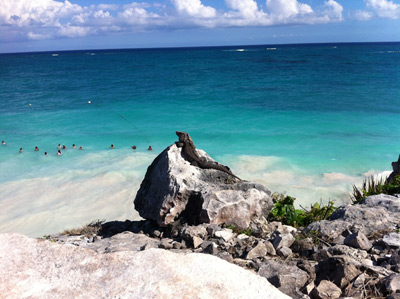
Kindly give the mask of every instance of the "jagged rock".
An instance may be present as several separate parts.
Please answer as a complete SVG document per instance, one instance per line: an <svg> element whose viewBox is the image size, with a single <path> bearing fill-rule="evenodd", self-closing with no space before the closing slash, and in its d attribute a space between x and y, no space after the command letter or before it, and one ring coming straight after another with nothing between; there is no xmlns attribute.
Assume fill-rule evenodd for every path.
<svg viewBox="0 0 400 299"><path fill-rule="evenodd" d="M219 251L216 244L212 242L202 250L204 251L202 252L213 255L217 255Z"/></svg>
<svg viewBox="0 0 400 299"><path fill-rule="evenodd" d="M386 245L394 247L400 247L400 233L396 232L398 233L391 233L387 235L384 236L382 240Z"/></svg>
<svg viewBox="0 0 400 299"><path fill-rule="evenodd" d="M172 249L173 247L173 240L171 239L162 239L159 245L159 248L166 249Z"/></svg>
<svg viewBox="0 0 400 299"><path fill-rule="evenodd" d="M248 235L244 234L239 234L237 237L237 239L242 240L248 239L250 237Z"/></svg>
<svg viewBox="0 0 400 299"><path fill-rule="evenodd" d="M233 263L234 261L233 257L229 253L222 251L221 251L216 254L217 257L222 259L230 263Z"/></svg>
<svg viewBox="0 0 400 299"><path fill-rule="evenodd" d="M304 271L295 266L290 265L281 263L272 260L268 260L261 264L258 274L268 279L269 282L271 283L281 291L286 294L293 298L297 298L302 294L298 291L308 282L308 274Z"/></svg>
<svg viewBox="0 0 400 299"><path fill-rule="evenodd" d="M199 238L201 237L194 236L192 240L193 244L193 248L195 248L195 249L199 247L203 242L203 239Z"/></svg>
<svg viewBox="0 0 400 299"><path fill-rule="evenodd" d="M182 229L181 235L186 239L189 239L193 237L194 236L200 237L200 238L204 239L207 234L207 231L205 227L201 225L197 225L199 226L186 226L186 227Z"/></svg>
<svg viewBox="0 0 400 299"><path fill-rule="evenodd" d="M339 298L341 294L341 289L331 282L326 280L322 280L317 287L316 287L311 291L310 296L313 299L332 299Z"/></svg>
<svg viewBox="0 0 400 299"><path fill-rule="evenodd" d="M297 229L291 226L282 224L283 223L276 221L272 221L274 222L267 223L266 225L269 231L272 232L277 232L281 234L297 233Z"/></svg>
<svg viewBox="0 0 400 299"><path fill-rule="evenodd" d="M307 272L309 276L309 281L307 282L311 282L315 280L316 276L316 267L317 262L313 261L305 260L303 260L302 259L297 261L297 267L301 269L302 270ZM312 288L311 288L307 294L308 294L311 292Z"/></svg>
<svg viewBox="0 0 400 299"><path fill-rule="evenodd" d="M395 161L391 164L393 169L392 173L389 176L386 181L386 183L390 183L389 184L393 182L396 176L400 175L400 154L398 160L399 161Z"/></svg>
<svg viewBox="0 0 400 299"><path fill-rule="evenodd" d="M354 259L360 262L364 261L363 260L368 258L368 253L364 250L354 248L343 245L336 245L329 248L328 251L331 255L344 255Z"/></svg>
<svg viewBox="0 0 400 299"><path fill-rule="evenodd" d="M284 246L289 248L294 242L295 240L294 236L290 233L286 233L288 234L279 234L273 241L273 245L276 250Z"/></svg>
<svg viewBox="0 0 400 299"><path fill-rule="evenodd" d="M177 253L158 249L151 249L143 251L126 251L104 254L100 254L92 250L78 247L58 244L47 241L32 239L16 234L1 234L0 239L0 293L3 298L73 298L82 296L90 298L174 298L178 296L184 298L191 298L195 296L201 298L289 298L274 287L264 278L210 255Z"/></svg>
<svg viewBox="0 0 400 299"><path fill-rule="evenodd" d="M304 238L306 239L301 239L297 241L294 243L292 248L293 250L294 251L300 254L301 256L309 258L310 257L315 253L313 249L314 247L314 243L312 239L310 238Z"/></svg>
<svg viewBox="0 0 400 299"><path fill-rule="evenodd" d="M214 237L215 236L215 232L222 230L223 229L219 226L215 224L212 224L208 225L206 229L208 234L210 237Z"/></svg>
<svg viewBox="0 0 400 299"><path fill-rule="evenodd" d="M106 253L124 251L139 251L145 249L154 248L158 248L160 241L141 234L135 234L131 232L125 231L127 232L120 233L108 238L99 239L95 242L90 243L81 241L79 242L70 238L69 241L63 240L63 242L77 246L85 248L89 248L96 251L100 253Z"/></svg>
<svg viewBox="0 0 400 299"><path fill-rule="evenodd" d="M286 258L292 255L292 250L289 248L285 246L281 246L283 247L279 247L276 251L277 254L282 257Z"/></svg>
<svg viewBox="0 0 400 299"><path fill-rule="evenodd" d="M263 243L259 241L255 247L247 253L246 259L251 260L257 258L266 256L268 252L268 250L267 246Z"/></svg>
<svg viewBox="0 0 400 299"><path fill-rule="evenodd" d="M276 255L276 251L272 243L268 241L264 241L264 245L266 246L268 254L274 256Z"/></svg>
<svg viewBox="0 0 400 299"><path fill-rule="evenodd" d="M219 224L226 223L245 230L252 221L256 221L269 213L273 206L270 191L260 184L246 181L238 181L225 172L213 169L202 169L192 165L182 157L181 149L174 144L165 149L153 162L149 167L134 201L135 208L143 218L155 220L161 226L165 226L178 218L183 218L190 224L208 223ZM213 160L203 151L197 150L198 155L207 160Z"/></svg>
<svg viewBox="0 0 400 299"><path fill-rule="evenodd" d="M368 236L380 231L394 231L400 217L400 198L393 196L380 194L380 195L369 196L360 204L343 206L338 208L328 219L312 223L305 229L305 232L316 231L320 232L322 237L331 239L332 240L341 236L342 232L348 229L353 232L362 232L367 236Z"/></svg>
<svg viewBox="0 0 400 299"><path fill-rule="evenodd" d="M368 251L372 246L371 242L368 239L362 232L357 232L347 236L344 241L344 244L350 246L354 248L358 248L363 250L367 250Z"/></svg>
<svg viewBox="0 0 400 299"><path fill-rule="evenodd" d="M215 232L215 237L221 238L226 242L230 241L234 236L234 234L231 229L222 229L222 230Z"/></svg>
<svg viewBox="0 0 400 299"><path fill-rule="evenodd" d="M338 287L342 288L348 285L354 278L358 276L361 272L354 264L358 265L356 261L348 257L344 256L335 256L331 257L319 262L317 266L317 282L324 280L328 280L334 282Z"/></svg>
<svg viewBox="0 0 400 299"><path fill-rule="evenodd" d="M393 274L385 278L385 286L388 292L395 293L400 291L400 274Z"/></svg>

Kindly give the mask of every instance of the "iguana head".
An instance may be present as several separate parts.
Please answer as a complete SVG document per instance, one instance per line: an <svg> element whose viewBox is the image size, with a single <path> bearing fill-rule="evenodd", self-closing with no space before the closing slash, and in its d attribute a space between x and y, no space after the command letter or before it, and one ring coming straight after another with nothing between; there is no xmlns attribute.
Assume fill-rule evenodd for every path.
<svg viewBox="0 0 400 299"><path fill-rule="evenodd" d="M189 135L188 133L179 131L176 131L176 135L178 136L180 142L186 143L188 142L192 142L192 140Z"/></svg>

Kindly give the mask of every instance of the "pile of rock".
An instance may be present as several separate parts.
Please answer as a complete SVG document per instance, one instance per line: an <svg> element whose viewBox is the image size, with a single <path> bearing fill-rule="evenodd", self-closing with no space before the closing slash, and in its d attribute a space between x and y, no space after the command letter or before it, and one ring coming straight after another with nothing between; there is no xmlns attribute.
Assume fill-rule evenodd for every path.
<svg viewBox="0 0 400 299"><path fill-rule="evenodd" d="M145 220L140 221L110 222L103 224L99 233L87 236L75 236L55 235L48 238L55 243L74 245L69 247L85 248L97 255L104 256L129 252L140 253L142 258L160 260L161 252L167 251L177 253L180 257L169 259L174 263L183 256L193 255L212 256L225 264L217 266L233 272L233 268L225 267L226 262L245 268L253 275L257 273L256 285L241 272L240 276L253 292L245 297L260 298L285 297L282 293L294 298L330 298L349 297L358 298L381 297L400 298L400 196L377 195L368 197L360 204L340 207L326 220L315 222L304 228L298 229L275 222L268 223L264 216L268 215L272 207L271 192L261 185L240 180L218 169L204 169L194 166L186 160L180 147L173 145L162 152L150 166L134 201L135 207ZM204 292L211 292L208 297L229 297L240 298L242 293L229 292L220 280L210 283L217 286ZM158 271L164 276L156 283L150 279L154 285L164 284L168 273L160 269L150 275L157 275ZM205 152L197 150L198 157L215 163ZM279 289L263 293L271 284ZM186 260L199 265L198 257ZM178 281L189 279L174 273ZM195 270L186 264L185 273ZM210 267L210 273L222 271ZM191 290L187 287L178 284L180 288ZM198 288L200 284L194 284L192 289ZM122 267L127 267L124 259ZM147 257L146 252L152 252Z"/></svg>
<svg viewBox="0 0 400 299"><path fill-rule="evenodd" d="M360 298L367 298L373 296L399 296L400 288L400 234L390 221L387 222L388 226L381 231L382 223L369 223L368 230L375 233L367 235L361 230L355 231L355 227L342 226L337 223L343 224L350 220L344 216L350 214L354 207L350 205L340 208L341 217L334 213L329 220L314 223L302 231L276 222L267 223L257 231L242 231L231 226L208 224L190 225L176 221L162 228L153 220L114 222L104 223L101 232L95 236L52 236L55 241L92 249L100 253L108 253L120 251L141 251L153 248L160 248L179 253L188 252L209 254L252 271L265 278L282 292L293 298L337 298L341 296ZM390 219L400 219L395 211L400 202L398 197L379 195L367 198L365 202L356 207L364 210L368 214L380 211L382 206L369 207L368 203L372 201L383 203ZM363 226L367 226L368 220L366 218ZM330 230L332 235L324 233Z"/></svg>

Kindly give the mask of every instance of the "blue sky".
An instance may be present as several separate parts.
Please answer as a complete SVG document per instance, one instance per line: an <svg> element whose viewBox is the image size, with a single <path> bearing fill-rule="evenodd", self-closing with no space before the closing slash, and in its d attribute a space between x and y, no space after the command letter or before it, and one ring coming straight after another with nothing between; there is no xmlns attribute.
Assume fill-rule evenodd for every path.
<svg viewBox="0 0 400 299"><path fill-rule="evenodd" d="M147 0L135 2L127 0L71 0L67 1L47 0L0 0L0 53L15 52L87 49L163 47L233 45L299 43L400 41L400 0L253 0Z"/></svg>

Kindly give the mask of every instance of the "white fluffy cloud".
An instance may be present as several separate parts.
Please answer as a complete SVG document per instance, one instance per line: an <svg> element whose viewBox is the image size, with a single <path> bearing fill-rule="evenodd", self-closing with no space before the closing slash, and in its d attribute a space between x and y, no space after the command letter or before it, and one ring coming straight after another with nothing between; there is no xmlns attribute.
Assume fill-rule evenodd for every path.
<svg viewBox="0 0 400 299"><path fill-rule="evenodd" d="M400 18L400 4L397 4L392 1L382 0L367 0L367 7L369 7L373 9L376 13L378 17L396 19Z"/></svg>
<svg viewBox="0 0 400 299"><path fill-rule="evenodd" d="M179 14L203 18L211 18L216 16L216 10L213 8L209 6L204 6L201 2L200 0L173 0L173 3Z"/></svg>
<svg viewBox="0 0 400 299"><path fill-rule="evenodd" d="M285 20L294 16L308 14L313 13L313 9L308 4L304 4L300 3L296 0L266 0L266 5L269 12L273 15L279 19Z"/></svg>
<svg viewBox="0 0 400 299"><path fill-rule="evenodd" d="M127 5L105 4L83 6L73 3L74 0L59 1L55 0L0 0L0 40L33 39L44 39L60 37L79 37L117 31L129 32L158 29L156 28L171 29L190 27L264 26L286 24L308 24L334 22L342 20L343 7L337 2L333 0L326 0L322 6L313 9L310 5L297 0L264 0L265 7L257 4L256 0L225 0L225 9L217 10L213 7L204 5L201 0L170 0L166 3L155 3L133 2ZM398 5L386 0L368 0L368 5L379 8L382 14L388 14L388 10L398 9Z"/></svg>
<svg viewBox="0 0 400 299"><path fill-rule="evenodd" d="M400 4L394 3L393 1L385 0L366 0L366 10L356 11L355 15L357 19L362 20L368 20L375 17L383 18L396 19L400 19Z"/></svg>
<svg viewBox="0 0 400 299"><path fill-rule="evenodd" d="M338 20L342 20L343 7L337 2L333 0L330 0L324 3L327 8L325 11L326 15L330 18L329 19L333 20L337 19Z"/></svg>
<svg viewBox="0 0 400 299"><path fill-rule="evenodd" d="M233 9L233 10L238 12L240 16L246 19L253 19L257 18L258 15L260 15L260 11L258 10L258 6L256 2L253 0L226 0L226 5L227 3L228 8Z"/></svg>

